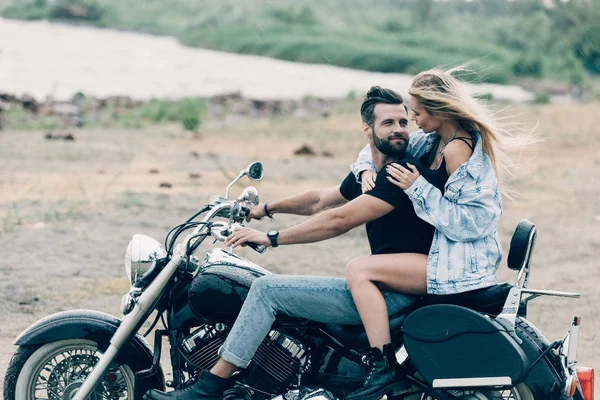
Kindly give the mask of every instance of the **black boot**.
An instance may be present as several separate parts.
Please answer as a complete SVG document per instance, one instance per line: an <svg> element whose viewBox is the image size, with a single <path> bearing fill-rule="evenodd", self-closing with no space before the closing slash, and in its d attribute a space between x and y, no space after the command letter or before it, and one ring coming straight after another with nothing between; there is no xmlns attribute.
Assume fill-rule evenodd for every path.
<svg viewBox="0 0 600 400"><path fill-rule="evenodd" d="M377 348L371 348L366 356L364 361L366 365L365 378L362 387L346 396L346 400L375 400L380 398L384 395L393 391L395 393L406 391L409 389L408 383L396 374L399 366L396 360L394 349L392 344L386 344L383 348L383 352Z"/></svg>
<svg viewBox="0 0 600 400"><path fill-rule="evenodd" d="M204 371L198 378L186 383L181 387L171 392L163 392L153 389L145 393L143 397L144 400L191 400L214 399L222 400L224 391L230 388L231 384L229 380L212 374L208 371Z"/></svg>

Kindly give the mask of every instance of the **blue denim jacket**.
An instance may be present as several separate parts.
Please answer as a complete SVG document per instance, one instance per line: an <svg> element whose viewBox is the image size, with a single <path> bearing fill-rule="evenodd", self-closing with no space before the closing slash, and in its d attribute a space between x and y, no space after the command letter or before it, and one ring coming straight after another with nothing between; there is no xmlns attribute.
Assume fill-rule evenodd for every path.
<svg viewBox="0 0 600 400"><path fill-rule="evenodd" d="M499 266L502 255L498 234L498 225L502 209L500 189L491 161L483 149L480 133L474 133L475 145L472 156L448 178L443 197L440 191L421 176L405 191L412 202L418 216L433 225L436 229L428 258L427 271L427 292L431 294L452 294L486 287L496 284L496 271ZM425 134L420 131L410 134L407 152L417 159L431 149L437 138L437 132ZM357 162L350 167L358 180L359 173L367 169L375 171L371 158L371 152L368 144L360 153Z"/></svg>

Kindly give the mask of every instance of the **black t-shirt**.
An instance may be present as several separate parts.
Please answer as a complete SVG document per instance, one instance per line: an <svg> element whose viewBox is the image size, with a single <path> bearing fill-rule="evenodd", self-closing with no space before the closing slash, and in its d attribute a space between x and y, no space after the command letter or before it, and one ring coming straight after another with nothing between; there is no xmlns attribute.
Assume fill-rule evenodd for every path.
<svg viewBox="0 0 600 400"><path fill-rule="evenodd" d="M388 175L384 167L377 175L375 188L364 194L378 198L394 206L394 210L378 219L366 223L366 230L372 254L415 253L428 254L431 247L434 231L434 227L421 219L416 214L412 203L403 190L385 179ZM340 186L340 191L343 197L350 201L362 195L361 186L356 180L354 175L350 173ZM406 166L407 161L421 170L420 163L412 159L405 159L397 163Z"/></svg>

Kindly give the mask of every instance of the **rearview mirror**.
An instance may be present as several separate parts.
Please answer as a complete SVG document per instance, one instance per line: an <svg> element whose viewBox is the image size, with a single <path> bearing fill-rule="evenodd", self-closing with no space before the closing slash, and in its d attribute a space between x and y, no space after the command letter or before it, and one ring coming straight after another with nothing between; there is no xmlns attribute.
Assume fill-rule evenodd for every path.
<svg viewBox="0 0 600 400"><path fill-rule="evenodd" d="M245 173L253 180L261 180L263 176L263 166L261 162L257 161L252 163L246 168Z"/></svg>
<svg viewBox="0 0 600 400"><path fill-rule="evenodd" d="M232 185L236 183L241 177L246 176L253 180L258 180L262 179L263 175L263 166L260 161L256 161L252 163L235 178L228 186L226 190L225 199L229 199L229 192Z"/></svg>

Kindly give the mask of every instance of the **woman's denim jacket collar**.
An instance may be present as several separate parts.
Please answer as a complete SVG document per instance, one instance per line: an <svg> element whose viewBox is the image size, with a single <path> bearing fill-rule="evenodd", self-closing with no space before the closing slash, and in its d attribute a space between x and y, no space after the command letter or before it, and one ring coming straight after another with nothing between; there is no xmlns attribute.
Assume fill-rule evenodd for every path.
<svg viewBox="0 0 600 400"><path fill-rule="evenodd" d="M436 228L427 264L427 292L433 294L448 294L462 292L490 286L496 283L496 272L502 256L498 235L498 224L502 209L500 189L491 160L483 150L481 135L477 132L473 134L475 141L475 147L469 160L458 168L448 179L443 197L440 191L420 176L405 192L412 202L418 216ZM436 132L427 134L420 131L410 134L407 152L415 158L419 158L430 150L439 137ZM361 152L357 161L351 168L356 176L366 169L374 170L370 149L367 145Z"/></svg>

